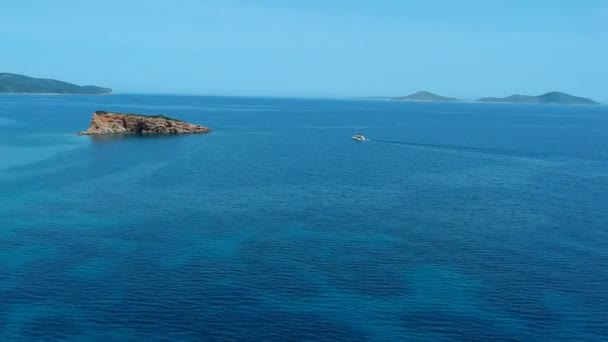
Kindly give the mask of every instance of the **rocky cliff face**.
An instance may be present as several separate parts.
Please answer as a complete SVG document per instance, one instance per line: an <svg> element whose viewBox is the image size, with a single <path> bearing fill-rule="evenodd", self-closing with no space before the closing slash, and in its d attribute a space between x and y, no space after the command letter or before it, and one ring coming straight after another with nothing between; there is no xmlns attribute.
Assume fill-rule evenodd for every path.
<svg viewBox="0 0 608 342"><path fill-rule="evenodd" d="M148 116L136 114L115 113L102 111L96 111L93 116L89 129L79 134L84 135L113 134L177 134L208 133L212 130L203 126L192 124L160 115L154 116Z"/></svg>

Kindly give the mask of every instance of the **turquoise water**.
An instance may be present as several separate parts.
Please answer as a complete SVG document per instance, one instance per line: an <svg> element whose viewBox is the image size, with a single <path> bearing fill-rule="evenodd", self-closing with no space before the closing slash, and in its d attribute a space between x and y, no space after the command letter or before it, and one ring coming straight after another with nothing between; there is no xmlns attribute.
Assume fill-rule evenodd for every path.
<svg viewBox="0 0 608 342"><path fill-rule="evenodd" d="M401 103L380 101L114 95L110 96L0 96L0 340L292 340L334 341L457 340L608 340L608 107L526 105ZM92 113L95 109L163 114L211 126L216 132L207 135L94 139L73 134L87 127ZM373 140L358 144L348 138L359 131Z"/></svg>

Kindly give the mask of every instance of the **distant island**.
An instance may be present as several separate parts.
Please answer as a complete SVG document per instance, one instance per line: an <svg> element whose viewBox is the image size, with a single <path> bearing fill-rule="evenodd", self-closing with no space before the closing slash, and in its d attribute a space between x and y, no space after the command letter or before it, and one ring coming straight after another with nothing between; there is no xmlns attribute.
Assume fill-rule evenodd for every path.
<svg viewBox="0 0 608 342"><path fill-rule="evenodd" d="M498 97L486 97L475 100L475 102L498 103L510 103L533 104L574 104L597 105L599 103L590 99L571 95L561 92L553 91L537 96L521 95L517 94L502 98ZM405 96L388 98L388 100L398 101L435 102L458 102L463 100L456 98L442 96L426 91L418 91L418 92Z"/></svg>
<svg viewBox="0 0 608 342"><path fill-rule="evenodd" d="M579 97L560 92L554 92L549 92L538 96L520 95L512 95L504 98L494 97L487 97L476 100L478 102L508 103L515 103L546 104L574 104L597 105L599 103L587 98Z"/></svg>
<svg viewBox="0 0 608 342"><path fill-rule="evenodd" d="M461 101L460 99L442 96L426 91L419 91L417 92L406 96L396 97L390 98L390 100L399 101L410 101L431 102L456 102Z"/></svg>
<svg viewBox="0 0 608 342"><path fill-rule="evenodd" d="M92 121L87 131L78 133L81 135L98 135L121 134L177 134L208 133L212 130L200 125L192 124L176 119L170 118L163 115L146 115L138 114L97 111L93 113Z"/></svg>
<svg viewBox="0 0 608 342"><path fill-rule="evenodd" d="M94 95L109 94L112 92L113 89L95 86L81 86L61 81L50 79L35 78L17 74L7 73L0 73L0 93L42 94L90 94Z"/></svg>

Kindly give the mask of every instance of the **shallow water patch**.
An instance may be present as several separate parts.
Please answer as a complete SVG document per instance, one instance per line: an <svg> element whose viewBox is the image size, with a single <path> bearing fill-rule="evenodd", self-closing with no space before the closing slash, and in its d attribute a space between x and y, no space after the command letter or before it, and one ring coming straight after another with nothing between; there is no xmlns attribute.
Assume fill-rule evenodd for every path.
<svg viewBox="0 0 608 342"><path fill-rule="evenodd" d="M12 125L17 123L17 121L13 119L0 117L0 126L5 126Z"/></svg>
<svg viewBox="0 0 608 342"><path fill-rule="evenodd" d="M20 147L4 145L0 145L0 172L13 167L21 166L35 163L52 158L61 153L66 152L82 146L77 145L61 145L42 147Z"/></svg>

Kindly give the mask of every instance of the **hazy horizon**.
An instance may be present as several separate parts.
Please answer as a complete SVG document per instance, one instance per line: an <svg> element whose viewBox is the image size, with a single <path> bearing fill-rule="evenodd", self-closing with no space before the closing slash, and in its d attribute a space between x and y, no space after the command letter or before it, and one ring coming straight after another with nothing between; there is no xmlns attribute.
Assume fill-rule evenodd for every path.
<svg viewBox="0 0 608 342"><path fill-rule="evenodd" d="M363 1L312 1L296 4L270 0L253 4L242 1L181 1L179 5L153 1L124 3L114 0L91 4L65 0L51 3L40 1L4 4L0 19L0 35L9 54L0 55L2 71L42 78L51 78L78 84L112 87L116 93L294 97L353 97L406 95L421 90L468 100L489 96L501 97L516 94L537 95L552 91L559 91L604 102L608 100L603 87L608 71L602 64L608 57L608 46L602 43L608 30L608 3L601 1L555 5L551 1L492 3L482 1L406 3L392 0L370 3Z"/></svg>

